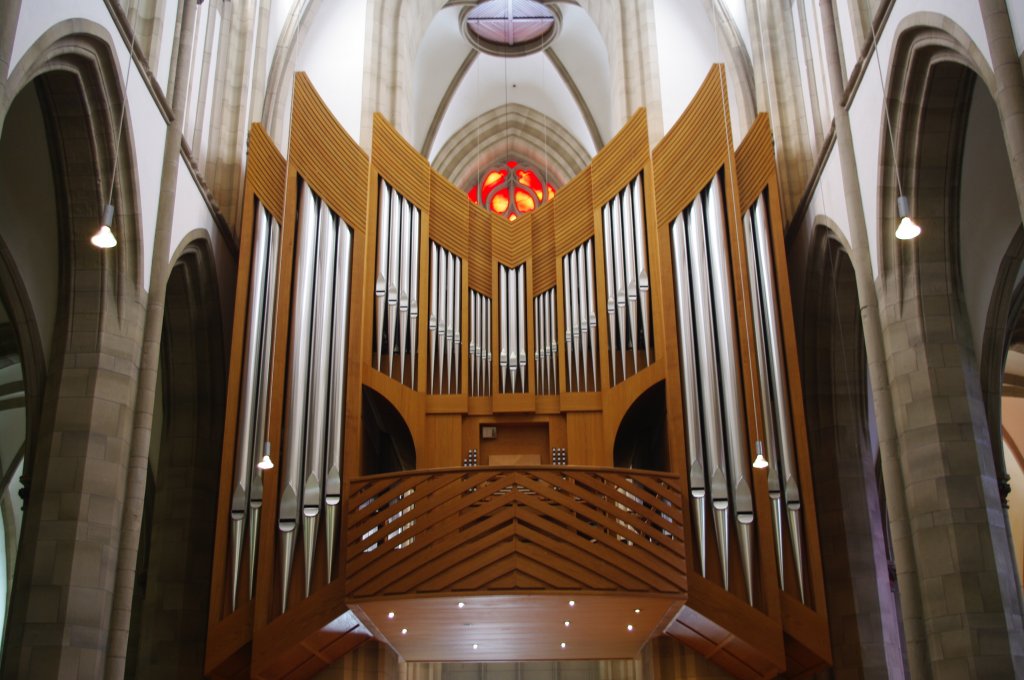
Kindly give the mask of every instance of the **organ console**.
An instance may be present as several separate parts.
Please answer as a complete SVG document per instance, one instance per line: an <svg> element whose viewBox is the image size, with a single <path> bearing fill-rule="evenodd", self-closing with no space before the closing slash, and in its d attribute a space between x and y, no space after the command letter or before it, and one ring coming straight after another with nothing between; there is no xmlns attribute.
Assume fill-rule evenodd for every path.
<svg viewBox="0 0 1024 680"><path fill-rule="evenodd" d="M210 677L306 678L374 637L410 662L633 657L652 636L671 635L740 678L805 675L830 663L827 620L770 126L761 115L738 148L733 148L721 66L716 66L678 122L652 150L641 110L554 199L511 223L473 206L377 115L369 156L344 133L302 73L296 76L288 159L282 156L258 124L250 133L206 664ZM770 464L765 472L752 470L753 452L763 449ZM267 471L255 465L266 451L276 465Z"/></svg>

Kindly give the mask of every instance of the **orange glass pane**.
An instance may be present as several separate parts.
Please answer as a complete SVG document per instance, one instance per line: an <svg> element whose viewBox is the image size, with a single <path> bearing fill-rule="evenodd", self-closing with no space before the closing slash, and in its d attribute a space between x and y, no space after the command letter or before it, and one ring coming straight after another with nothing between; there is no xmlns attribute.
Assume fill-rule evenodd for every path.
<svg viewBox="0 0 1024 680"><path fill-rule="evenodd" d="M547 185L548 196L548 200L552 199L555 195L555 188L550 184Z"/></svg>
<svg viewBox="0 0 1024 680"><path fill-rule="evenodd" d="M528 192L520 188L516 188L514 194L516 208L518 212L523 213L534 210L536 206L536 199Z"/></svg>
<svg viewBox="0 0 1024 680"><path fill-rule="evenodd" d="M476 204L478 203L477 192L477 187L472 187L467 194L469 199L472 203Z"/></svg>
<svg viewBox="0 0 1024 680"><path fill-rule="evenodd" d="M482 184L482 193L486 195L493 188L504 182L507 176L507 172L503 170L491 170L486 176Z"/></svg>
<svg viewBox="0 0 1024 680"><path fill-rule="evenodd" d="M508 217L508 221L511 222L515 222L518 217L519 216L514 213L510 213Z"/></svg>
<svg viewBox="0 0 1024 680"><path fill-rule="evenodd" d="M509 206L509 194L508 189L502 189L493 196L490 203L490 209L494 212L500 214L504 214Z"/></svg>

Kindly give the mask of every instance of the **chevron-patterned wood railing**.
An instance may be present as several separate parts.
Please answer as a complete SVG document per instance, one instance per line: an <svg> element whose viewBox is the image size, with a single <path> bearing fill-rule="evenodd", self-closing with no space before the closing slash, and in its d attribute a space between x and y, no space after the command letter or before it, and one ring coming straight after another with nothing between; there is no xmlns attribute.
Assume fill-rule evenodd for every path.
<svg viewBox="0 0 1024 680"><path fill-rule="evenodd" d="M352 481L349 496L347 535L347 593L351 600L450 592L624 591L641 593L678 594L686 589L683 502L679 477L673 475L611 469L538 467L435 470L363 477Z"/></svg>

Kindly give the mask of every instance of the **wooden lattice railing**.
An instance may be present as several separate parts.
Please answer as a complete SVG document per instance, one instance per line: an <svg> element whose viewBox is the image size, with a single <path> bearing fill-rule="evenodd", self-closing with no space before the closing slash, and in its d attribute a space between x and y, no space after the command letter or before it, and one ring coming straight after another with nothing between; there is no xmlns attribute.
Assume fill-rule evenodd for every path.
<svg viewBox="0 0 1024 680"><path fill-rule="evenodd" d="M678 476L629 470L559 467L527 468L463 468L371 476L352 480L348 496L346 577L348 598L355 600L392 596L462 592L616 591L677 594L685 591L685 553L681 487Z"/></svg>

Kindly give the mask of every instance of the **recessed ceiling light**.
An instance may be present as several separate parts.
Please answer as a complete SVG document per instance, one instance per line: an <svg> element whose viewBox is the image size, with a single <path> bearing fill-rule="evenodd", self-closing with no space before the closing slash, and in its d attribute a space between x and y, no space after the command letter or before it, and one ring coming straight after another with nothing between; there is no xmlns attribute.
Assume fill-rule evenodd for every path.
<svg viewBox="0 0 1024 680"><path fill-rule="evenodd" d="M627 626L627 630L631 632L632 632L634 627L633 626L632 624L628 624Z"/></svg>
<svg viewBox="0 0 1024 680"><path fill-rule="evenodd" d="M459 603L458 601L458 608L464 608L465 604L465 603L460 601Z"/></svg>
<svg viewBox="0 0 1024 680"><path fill-rule="evenodd" d="M566 643L561 641L560 646L562 649L566 648Z"/></svg>
<svg viewBox="0 0 1024 680"><path fill-rule="evenodd" d="M474 650L478 649L478 644L476 643L475 642L472 646Z"/></svg>
<svg viewBox="0 0 1024 680"><path fill-rule="evenodd" d="M387 613L387 617L388 619L392 619L395 617L395 613L392 611L391 611Z"/></svg>
<svg viewBox="0 0 1024 680"><path fill-rule="evenodd" d="M642 611L638 608L637 608L633 610L635 614L638 614Z"/></svg>
<svg viewBox="0 0 1024 680"><path fill-rule="evenodd" d="M575 605L575 600L569 600L568 604L570 607L574 607Z"/></svg>
<svg viewBox="0 0 1024 680"><path fill-rule="evenodd" d="M564 626L567 627L571 626L570 625L570 621L569 620L565 620L564 622Z"/></svg>
<svg viewBox="0 0 1024 680"><path fill-rule="evenodd" d="M402 628L401 633L402 635L406 635L408 631L408 629L406 628Z"/></svg>

